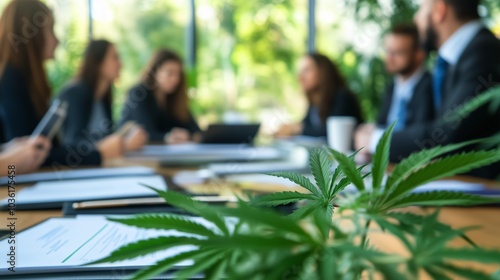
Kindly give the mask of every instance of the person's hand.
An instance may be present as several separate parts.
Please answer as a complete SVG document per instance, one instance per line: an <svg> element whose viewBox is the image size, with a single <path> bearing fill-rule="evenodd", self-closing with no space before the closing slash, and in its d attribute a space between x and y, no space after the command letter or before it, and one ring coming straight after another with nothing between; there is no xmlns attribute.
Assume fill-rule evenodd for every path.
<svg viewBox="0 0 500 280"><path fill-rule="evenodd" d="M364 124L359 126L359 127L355 133L355 150L358 150L363 149L359 152L362 154L369 154L370 152L369 153L370 142L373 134L376 128L377 127L373 124Z"/></svg>
<svg viewBox="0 0 500 280"><path fill-rule="evenodd" d="M287 125L282 125L274 135L274 137L281 138L297 135L301 133L303 129L301 124L285 124Z"/></svg>
<svg viewBox="0 0 500 280"><path fill-rule="evenodd" d="M101 155L102 160L107 160L123 156L124 152L124 142L123 138L119 135L115 134L111 134L113 135L108 136L100 141L97 145L97 149L98 149Z"/></svg>
<svg viewBox="0 0 500 280"><path fill-rule="evenodd" d="M126 136L124 142L125 140L125 150L128 151L136 151L142 149L144 145L148 142L149 137L146 131L140 126L136 125L130 131Z"/></svg>
<svg viewBox="0 0 500 280"><path fill-rule="evenodd" d="M165 137L165 142L168 144L182 144L190 141L190 135L189 131L186 130L181 128L173 128Z"/></svg>
<svg viewBox="0 0 500 280"><path fill-rule="evenodd" d="M1 167L2 169L0 172L2 175L6 175L8 166L11 165L15 166L16 173L21 174L33 172L37 170L44 162L51 148L51 143L47 138L40 136L34 139L22 138L13 140L5 147L9 148L3 152L0 156Z"/></svg>
<svg viewBox="0 0 500 280"><path fill-rule="evenodd" d="M196 134L195 132L192 136L192 141L196 143L201 143L203 139L203 134L201 132L197 132Z"/></svg>

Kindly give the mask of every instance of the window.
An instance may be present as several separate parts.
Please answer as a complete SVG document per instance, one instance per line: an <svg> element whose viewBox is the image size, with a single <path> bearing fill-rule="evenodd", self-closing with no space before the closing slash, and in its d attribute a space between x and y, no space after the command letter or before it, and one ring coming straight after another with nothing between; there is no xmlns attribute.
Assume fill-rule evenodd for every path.
<svg viewBox="0 0 500 280"><path fill-rule="evenodd" d="M207 116L207 121L212 122L220 120L225 113L239 112L246 120L261 121L265 125L276 126L277 119L287 117L283 112L290 112L292 118L298 119L304 112L304 100L297 83L295 65L297 60L306 52L307 0L232 1L224 0L196 0L199 39L198 50L198 87L195 97L198 113Z"/></svg>

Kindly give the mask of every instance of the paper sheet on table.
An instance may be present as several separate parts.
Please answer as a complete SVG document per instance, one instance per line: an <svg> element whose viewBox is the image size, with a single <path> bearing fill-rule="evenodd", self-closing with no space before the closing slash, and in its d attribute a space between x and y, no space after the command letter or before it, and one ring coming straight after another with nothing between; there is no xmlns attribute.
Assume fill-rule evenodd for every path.
<svg viewBox="0 0 500 280"><path fill-rule="evenodd" d="M297 188L298 185L288 180L283 178L260 174L250 174L246 175L234 175L226 177L227 182L252 185L261 192L268 188L270 192L279 191L286 191L286 188ZM472 183L454 180L442 180L429 183L421 186L414 190L413 192L451 191L478 194L492 195L496 192L492 190L487 192L488 189L483 185L478 183ZM371 185L372 183L371 178L365 178L365 185L367 189L371 189ZM356 188L351 184L344 190L347 192L356 192ZM314 185L315 183L312 175L305 175ZM500 196L500 189L495 193ZM254 187L250 186L247 188L251 189Z"/></svg>
<svg viewBox="0 0 500 280"><path fill-rule="evenodd" d="M477 192L485 190L485 186L481 184L477 183L471 183L454 180L440 180L442 181L437 181L426 184L421 186L417 188L414 192L420 192L443 191L452 191L469 193L472 192Z"/></svg>
<svg viewBox="0 0 500 280"><path fill-rule="evenodd" d="M117 223L108 221L102 216L90 216L74 218L52 218L38 225L17 234L15 244L9 244L9 239L0 240L0 248L4 248L3 253L11 246L15 246L15 256L16 274L24 273L61 272L67 271L92 270L107 268L108 270L123 267L130 269L135 269L150 265L167 257L197 248L193 246L181 246L126 261L88 266L81 265L101 259L120 247L129 243L160 236L188 236L175 230L159 230L141 229L127 226ZM0 275L14 275L7 269L10 268L8 251L0 257ZM191 265L191 260L179 264L178 266ZM196 222L207 223L203 219L193 218Z"/></svg>
<svg viewBox="0 0 500 280"><path fill-rule="evenodd" d="M23 184L46 181L53 181L72 180L79 179L102 178L108 177L129 176L151 175L155 174L155 170L147 167L138 166L136 167L108 168L93 168L89 169L67 170L62 169L51 172L36 173L21 175L16 175L15 180L16 184ZM9 181L9 177L2 177L0 180L0 185L7 185Z"/></svg>
<svg viewBox="0 0 500 280"><path fill-rule="evenodd" d="M168 189L162 176L156 175L153 176L145 176L114 178L93 179L83 180L61 181L38 183L31 187L25 188L18 192L16 196L16 206L20 207L23 205L34 204L38 204L92 200L122 198L144 197L156 195L153 191L143 185L143 184L157 189L164 190ZM7 199L0 201L0 207L5 207L7 204Z"/></svg>
<svg viewBox="0 0 500 280"><path fill-rule="evenodd" d="M148 159L162 159L172 161L181 161L198 159L205 160L243 160L247 161L258 160L270 160L282 158L283 153L277 149L272 147L260 147L238 144L183 144L181 145L170 145L172 146L159 145L145 146L142 151L128 153L127 157L131 158Z"/></svg>

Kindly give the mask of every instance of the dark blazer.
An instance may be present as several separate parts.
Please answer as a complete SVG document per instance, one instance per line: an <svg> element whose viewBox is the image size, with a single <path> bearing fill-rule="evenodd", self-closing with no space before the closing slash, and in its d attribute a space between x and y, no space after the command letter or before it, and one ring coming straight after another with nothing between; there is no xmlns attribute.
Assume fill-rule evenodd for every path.
<svg viewBox="0 0 500 280"><path fill-rule="evenodd" d="M330 112L328 116L341 116L352 117L356 118L358 124L362 123L363 121L360 105L358 100L356 96L350 92L346 90L339 90L336 94L332 101L331 108ZM313 124L311 117L311 113L312 107L310 106L305 117L302 122L303 126L303 130L302 135L308 136L319 137L324 137L327 135L326 124L322 123L319 127Z"/></svg>
<svg viewBox="0 0 500 280"><path fill-rule="evenodd" d="M436 112L436 116L433 121L413 125L400 132L395 133L393 137L390 155L393 162L397 162L414 152L439 145L444 145L463 142L473 139L488 137L500 132L500 111L491 113L486 105L478 109L468 117L462 119L452 114L452 110L457 109L475 96L497 85L500 80L500 41L488 30L484 27L473 39L464 51L456 65L449 69L443 94L443 101L442 108ZM488 167L473 171L470 175L486 178L493 179L500 175L500 165L496 164ZM468 149L482 149L477 146Z"/></svg>
<svg viewBox="0 0 500 280"><path fill-rule="evenodd" d="M103 101L105 105L105 109L106 119L103 120L102 127L99 131L89 131L88 128L93 110L94 100L94 94L89 85L81 81L76 81L69 84L63 89L59 95L59 99L67 101L69 106L68 109L67 117L62 127L63 143L70 145L93 145L108 135L112 132L113 126L111 104L107 101Z"/></svg>
<svg viewBox="0 0 500 280"><path fill-rule="evenodd" d="M431 121L434 117L433 89L432 86L432 77L430 73L426 72L424 74L416 85L411 99L408 104L406 113L405 128L414 124ZM382 107L377 120L377 126L384 128L388 127L391 123L388 123L388 117L393 100L395 83L393 82L387 87Z"/></svg>
<svg viewBox="0 0 500 280"><path fill-rule="evenodd" d="M121 125L122 125L128 121L134 121L143 126L149 136L151 142L162 142L166 134L174 128L182 128L187 130L192 134L201 131L195 120L191 115L190 121L184 122L174 117L170 113L159 107L152 91L141 85L139 85L134 87L129 91L126 103L122 112Z"/></svg>
<svg viewBox="0 0 500 280"><path fill-rule="evenodd" d="M2 132L0 142L7 142L15 138L31 135L41 119L35 112L35 108L32 102L26 80L18 69L12 66L7 66L0 78L0 125ZM60 145L56 138L53 142L53 147L44 165L48 166L63 165L67 166L86 165L98 165L102 162L99 152L92 150L79 151L79 148L69 145Z"/></svg>

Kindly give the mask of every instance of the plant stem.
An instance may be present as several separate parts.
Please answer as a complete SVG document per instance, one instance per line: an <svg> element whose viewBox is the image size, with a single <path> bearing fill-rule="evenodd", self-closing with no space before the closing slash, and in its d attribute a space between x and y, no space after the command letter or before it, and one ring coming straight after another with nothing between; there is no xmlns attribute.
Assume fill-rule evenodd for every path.
<svg viewBox="0 0 500 280"><path fill-rule="evenodd" d="M366 241L369 228L371 223L371 219L368 219L366 222L365 226L365 230L363 234L362 239L362 240L361 244L364 248L365 246Z"/></svg>

